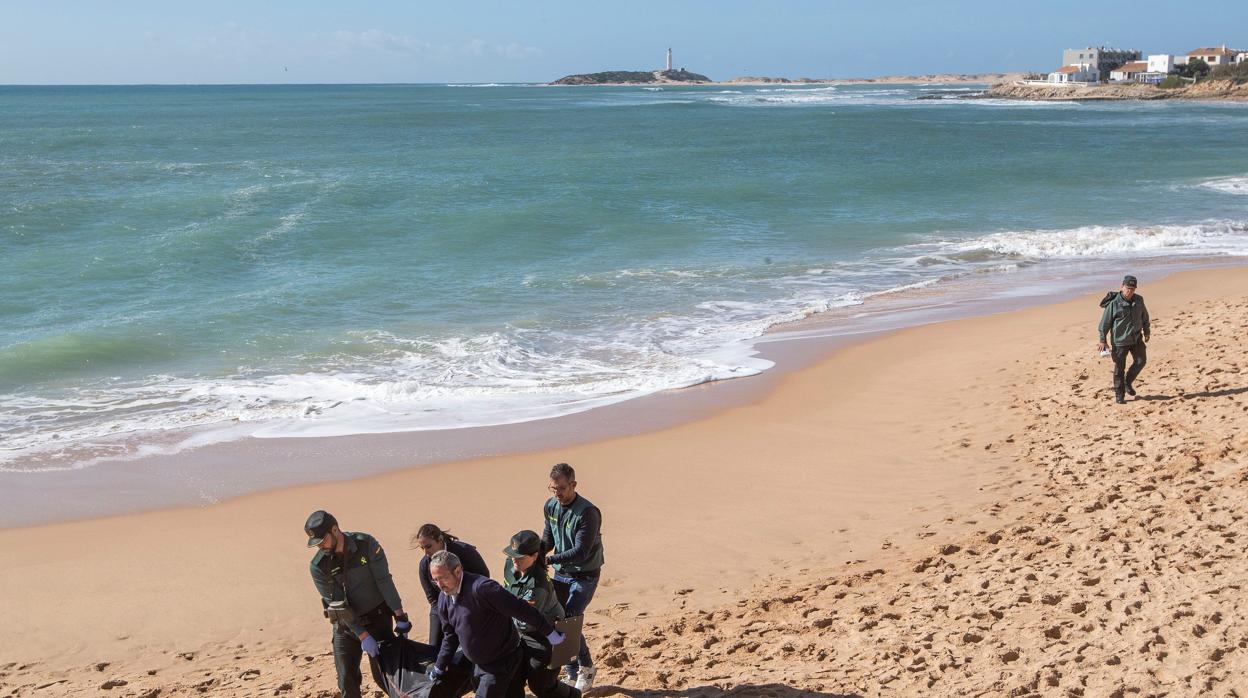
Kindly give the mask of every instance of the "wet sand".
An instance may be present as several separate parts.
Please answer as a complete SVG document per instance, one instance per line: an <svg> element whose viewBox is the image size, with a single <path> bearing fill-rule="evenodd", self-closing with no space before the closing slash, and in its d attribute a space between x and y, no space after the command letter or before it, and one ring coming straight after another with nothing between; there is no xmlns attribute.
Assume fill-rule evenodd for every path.
<svg viewBox="0 0 1248 698"><path fill-rule="evenodd" d="M1093 353L1096 298L904 330L852 346L783 377L742 404L682 425L563 448L430 466L348 482L319 484L236 498L219 504L8 531L0 611L21 630L0 641L0 695L68 695L113 695L332 695L333 669L298 527L311 509L328 508L349 528L370 531L387 546L400 591L414 617L426 612L407 535L424 521L435 521L481 547L497 573L508 537L522 527L540 528L546 470L559 459L577 466L582 493L603 507L607 561L589 632L609 695L877 695L1029 695L1192 694L1204 688L1225 694L1245 672L1239 587L1248 577L1242 558L1245 408L1237 340L1247 319L1248 270L1193 271L1140 287L1154 317L1154 339L1138 402L1111 405L1107 363Z"/></svg>

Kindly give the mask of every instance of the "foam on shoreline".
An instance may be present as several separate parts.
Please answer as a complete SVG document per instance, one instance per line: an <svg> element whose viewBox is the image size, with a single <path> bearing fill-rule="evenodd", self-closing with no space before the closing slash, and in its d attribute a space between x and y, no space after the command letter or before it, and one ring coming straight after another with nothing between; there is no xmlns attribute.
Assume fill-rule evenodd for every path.
<svg viewBox="0 0 1248 698"><path fill-rule="evenodd" d="M758 355L757 340L772 330L833 311L874 303L869 321L845 329L857 333L891 326L886 299L917 289L958 299L965 294L1015 292L1018 284L1046 287L1111 265L1193 257L1237 257L1248 253L1248 222L1224 220L1185 225L1091 226L1061 230L1008 231L967 238L930 236L909 245L874 251L857 263L778 269L774 275L750 277L747 269L629 269L574 280L589 287L618 283L754 284L769 297L707 299L681 314L655 318L650 324L601 328L609 334L547 334L526 330L428 342L381 333L362 338L388 348L379 363L332 365L305 373L204 378L153 376L134 386L111 384L77 389L72 402L4 395L6 444L0 451L0 471L48 472L161 454L244 438L322 437L444 430L521 423L570 415L666 391L761 373L774 364ZM1238 186L1238 178L1227 178L1210 187Z"/></svg>

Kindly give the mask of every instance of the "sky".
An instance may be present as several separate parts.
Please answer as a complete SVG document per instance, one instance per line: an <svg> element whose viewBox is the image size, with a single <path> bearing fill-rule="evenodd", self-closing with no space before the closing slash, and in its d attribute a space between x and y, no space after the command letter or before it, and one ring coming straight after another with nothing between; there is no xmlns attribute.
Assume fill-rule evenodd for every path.
<svg viewBox="0 0 1248 698"><path fill-rule="evenodd" d="M662 67L667 47L674 48L675 65L721 80L742 75L827 78L936 73L1048 71L1060 66L1062 48L1107 45L1138 49L1146 53L1183 53L1199 46L1220 45L1248 48L1248 2L1227 2L1174 11L1175 3L1156 0L1049 1L1041 3L929 1L923 2L684 0L615 2L374 0L359 2L308 0L218 0L196 3L143 0L0 0L0 84L155 84L544 82L569 74L610 70L648 70Z"/></svg>

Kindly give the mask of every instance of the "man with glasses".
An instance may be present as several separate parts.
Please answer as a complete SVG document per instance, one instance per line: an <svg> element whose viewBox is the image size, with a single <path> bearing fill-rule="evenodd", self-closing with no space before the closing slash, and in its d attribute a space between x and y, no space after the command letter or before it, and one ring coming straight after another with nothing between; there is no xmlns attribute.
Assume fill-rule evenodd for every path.
<svg viewBox="0 0 1248 698"><path fill-rule="evenodd" d="M553 648L566 639L536 608L513 595L494 580L464 571L462 563L454 553L443 549L430 557L430 572L439 589L438 612L443 629L443 636L437 659L428 669L428 676L433 682L432 695L457 694L460 679L452 677L455 666L454 657L458 649L472 663L477 698L501 698L523 692L524 676L515 676L524 659L516 620L546 639Z"/></svg>
<svg viewBox="0 0 1248 698"><path fill-rule="evenodd" d="M555 570L553 582L558 599L569 617L583 615L592 599L599 581L604 558L601 536L601 512L597 507L576 492L575 470L566 463L559 463L551 468L549 490L553 496L545 503L543 540L547 548L554 551L546 561ZM566 668L577 689L583 693L592 688L596 671L586 642L582 634L580 652Z"/></svg>
<svg viewBox="0 0 1248 698"><path fill-rule="evenodd" d="M1142 297L1136 291L1138 282L1135 276L1126 275L1119 292L1109 292L1100 304L1103 311L1098 327L1098 351L1104 352L1107 348L1106 339L1108 333L1114 369L1113 382L1116 403L1125 404L1125 395L1137 395L1132 384L1146 364L1146 344L1150 339L1150 318ZM1127 354L1132 356L1132 366L1124 373Z"/></svg>

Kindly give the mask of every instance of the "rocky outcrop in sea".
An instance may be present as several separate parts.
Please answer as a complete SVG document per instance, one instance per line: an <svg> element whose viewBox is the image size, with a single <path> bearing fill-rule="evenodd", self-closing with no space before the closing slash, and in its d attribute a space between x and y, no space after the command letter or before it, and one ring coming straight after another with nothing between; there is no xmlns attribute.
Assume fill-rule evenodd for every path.
<svg viewBox="0 0 1248 698"><path fill-rule="evenodd" d="M633 85L676 84L701 84L713 82L707 76L682 69L678 70L630 71L609 71L586 74L569 75L548 84L554 85Z"/></svg>

